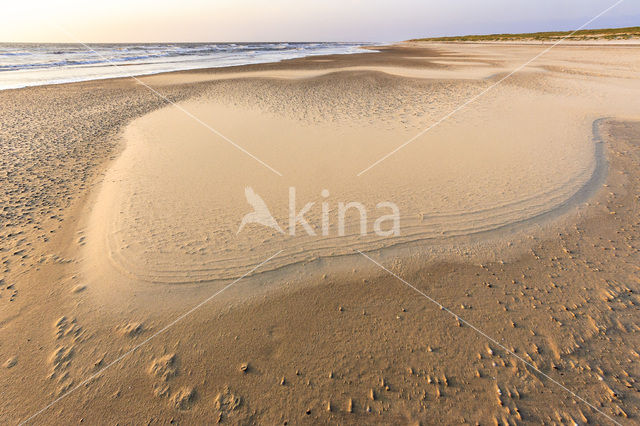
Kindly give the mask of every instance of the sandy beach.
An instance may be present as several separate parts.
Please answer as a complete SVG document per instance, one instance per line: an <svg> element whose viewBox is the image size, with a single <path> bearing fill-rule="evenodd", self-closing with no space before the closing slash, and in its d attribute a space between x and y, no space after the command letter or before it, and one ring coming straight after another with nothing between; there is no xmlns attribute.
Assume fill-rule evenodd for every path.
<svg viewBox="0 0 640 426"><path fill-rule="evenodd" d="M640 268L638 195L640 191L640 44L575 42L554 47L529 43L447 43L419 41L374 48L362 54L316 56L273 63L46 86L0 91L0 261L0 420L8 424L214 424L459 424L636 424L640 415ZM252 208L247 186L267 204L278 229L241 221ZM290 221L293 188L297 212L311 202L302 222ZM399 211L396 234L387 208L379 203L394 203ZM352 202L361 204L342 215L340 207Z"/></svg>

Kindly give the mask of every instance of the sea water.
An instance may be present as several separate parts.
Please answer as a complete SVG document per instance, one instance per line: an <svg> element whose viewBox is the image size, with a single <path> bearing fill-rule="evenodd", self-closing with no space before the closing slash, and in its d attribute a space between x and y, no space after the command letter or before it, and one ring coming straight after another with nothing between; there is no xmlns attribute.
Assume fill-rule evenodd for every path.
<svg viewBox="0 0 640 426"><path fill-rule="evenodd" d="M30 86L152 74L171 71L232 66L281 61L287 59L316 55L357 53L365 43L307 42L294 43L279 42L275 43L149 43L127 44L48 44L26 43L0 43L0 90Z"/></svg>

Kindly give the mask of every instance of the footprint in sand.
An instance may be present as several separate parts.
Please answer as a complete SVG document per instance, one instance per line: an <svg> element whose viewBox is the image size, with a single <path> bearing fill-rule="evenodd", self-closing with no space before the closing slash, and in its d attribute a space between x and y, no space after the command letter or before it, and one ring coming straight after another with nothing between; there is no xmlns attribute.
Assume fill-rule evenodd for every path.
<svg viewBox="0 0 640 426"><path fill-rule="evenodd" d="M184 386L173 393L170 386L171 380L178 375L178 361L175 353L171 353L153 359L149 368L148 373L157 380L153 386L153 395L160 398L167 398L172 406L177 409L184 410L189 409L193 404L196 398L197 393L195 388L191 386Z"/></svg>
<svg viewBox="0 0 640 426"><path fill-rule="evenodd" d="M116 331L123 336L129 337L133 337L141 333L145 330L143 323L139 322L130 322L124 325L116 327Z"/></svg>
<svg viewBox="0 0 640 426"><path fill-rule="evenodd" d="M80 342L84 334L83 329L77 323L76 319L69 319L65 316L62 316L54 323L53 336L59 343L55 350L49 355L49 361L51 368L48 378L57 382L56 395L61 395L73 386L74 381L69 372L69 368L75 353L75 345Z"/></svg>
<svg viewBox="0 0 640 426"><path fill-rule="evenodd" d="M217 395L214 401L214 406L218 412L218 416L217 421L219 423L223 421L225 417L227 417L234 412L239 409L242 403L242 398L236 395L230 391L229 387L225 385L224 389L219 393Z"/></svg>

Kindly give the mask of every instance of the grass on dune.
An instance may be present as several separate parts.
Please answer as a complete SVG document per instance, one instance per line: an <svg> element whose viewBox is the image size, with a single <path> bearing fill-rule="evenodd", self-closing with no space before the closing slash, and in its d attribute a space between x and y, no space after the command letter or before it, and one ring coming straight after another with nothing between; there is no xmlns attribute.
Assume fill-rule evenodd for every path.
<svg viewBox="0 0 640 426"><path fill-rule="evenodd" d="M571 31L538 32L534 33L507 34L470 35L458 36L425 38L414 39L410 41L501 41L524 40L556 40L565 37L572 40L597 40L601 39L620 40L635 38L640 36L640 26L634 27L617 28L601 29L593 29L576 31L573 35Z"/></svg>

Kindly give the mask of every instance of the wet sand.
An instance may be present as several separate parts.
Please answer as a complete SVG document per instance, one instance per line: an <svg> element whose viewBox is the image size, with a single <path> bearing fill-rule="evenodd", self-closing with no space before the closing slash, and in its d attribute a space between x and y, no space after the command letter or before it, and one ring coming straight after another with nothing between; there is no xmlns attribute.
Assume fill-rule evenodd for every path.
<svg viewBox="0 0 640 426"><path fill-rule="evenodd" d="M357 176L377 160L547 47L411 43L361 55L321 57L229 69L164 74L141 79L281 173L275 174L133 80L115 80L3 91L0 119L4 155L1 167L3 207L0 342L2 418L11 423L26 419L69 390L74 392L32 419L36 423L212 423L308 423L608 422L633 423L638 416L638 224L639 96L637 46L559 46L387 160ZM296 186L299 203L317 202L306 217L319 231L321 201L331 203L330 235L288 237L253 224L236 236L241 217L250 210L242 190L249 185L264 198L278 222L286 225L288 187ZM345 237L335 237L335 207L340 202L360 201L372 214L378 201L395 201L402 214L399 237L361 236L352 216ZM233 282L230 288L161 335L154 336L177 317ZM361 255L360 250L415 287L408 286ZM477 332L470 324L497 340L517 357ZM451 310L445 312L416 289ZM152 337L133 353L126 352Z"/></svg>

